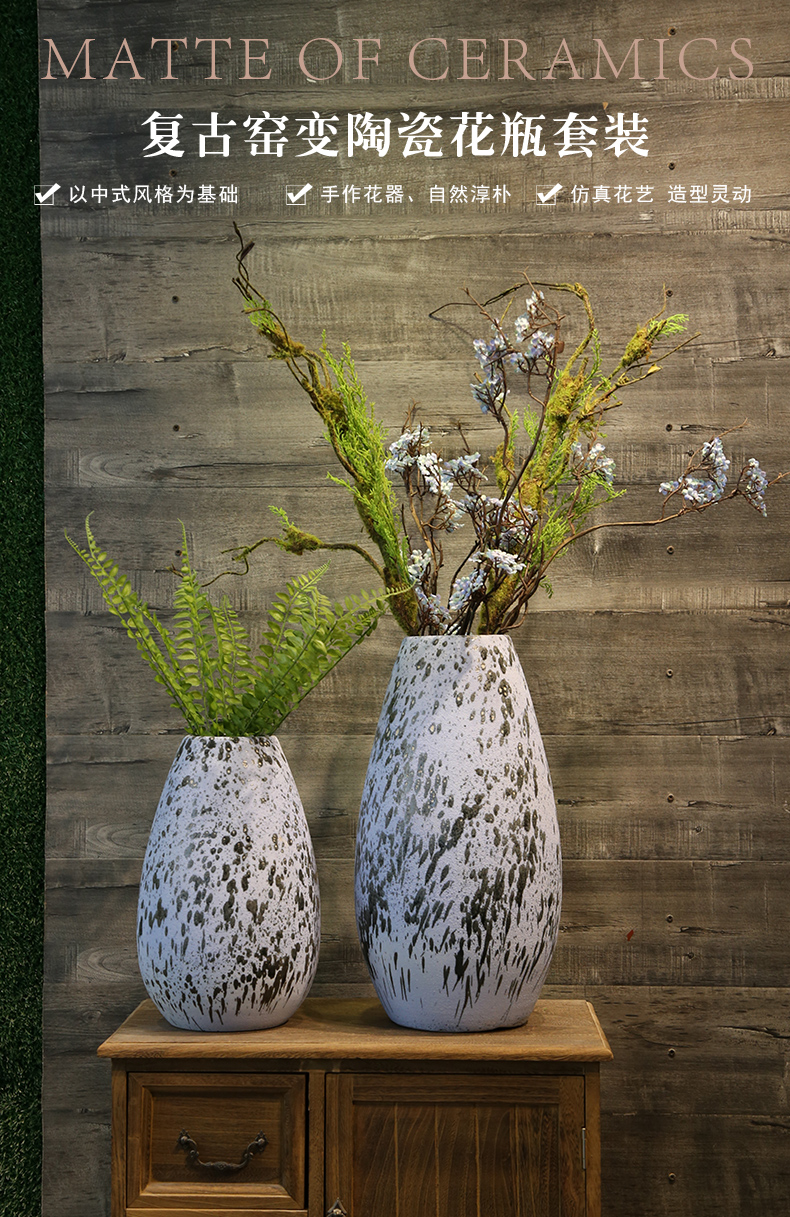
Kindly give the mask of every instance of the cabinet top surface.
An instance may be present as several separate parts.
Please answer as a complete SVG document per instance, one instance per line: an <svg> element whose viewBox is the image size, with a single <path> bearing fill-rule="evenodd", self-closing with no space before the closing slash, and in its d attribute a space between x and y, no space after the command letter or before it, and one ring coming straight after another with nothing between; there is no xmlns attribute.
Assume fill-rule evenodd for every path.
<svg viewBox="0 0 790 1217"><path fill-rule="evenodd" d="M250 1032L195 1032L174 1029L165 1022L150 1000L144 1001L98 1050L99 1056L130 1059L250 1060L255 1059L353 1059L493 1061L499 1060L595 1062L612 1059L612 1053L590 1002L576 999L539 1000L527 1023L522 1027L491 1032L444 1034L408 1029L392 1023L376 999L308 998L290 1021L273 1029Z"/></svg>

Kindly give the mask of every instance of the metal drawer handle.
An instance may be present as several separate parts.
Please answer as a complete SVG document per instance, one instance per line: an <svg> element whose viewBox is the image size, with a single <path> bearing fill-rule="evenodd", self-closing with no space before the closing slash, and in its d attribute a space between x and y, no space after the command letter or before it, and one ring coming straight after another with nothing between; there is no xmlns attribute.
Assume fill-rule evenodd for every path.
<svg viewBox="0 0 790 1217"><path fill-rule="evenodd" d="M268 1144L265 1134L261 1131L253 1141L245 1149L239 1163L230 1163L222 1161L210 1162L204 1162L200 1160L198 1146L186 1130L182 1130L177 1142L177 1147L187 1151L187 1161L189 1165L199 1167L222 1174L234 1173L240 1171L246 1167L253 1156L262 1152Z"/></svg>
<svg viewBox="0 0 790 1217"><path fill-rule="evenodd" d="M346 1211L339 1198L338 1198L327 1212L326 1217L348 1217L347 1211Z"/></svg>

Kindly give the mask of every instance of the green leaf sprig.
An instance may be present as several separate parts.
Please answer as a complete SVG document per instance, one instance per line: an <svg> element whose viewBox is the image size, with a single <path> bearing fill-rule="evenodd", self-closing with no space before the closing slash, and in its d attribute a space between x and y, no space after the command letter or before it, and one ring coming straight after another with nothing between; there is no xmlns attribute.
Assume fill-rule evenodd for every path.
<svg viewBox="0 0 790 1217"><path fill-rule="evenodd" d="M135 593L129 580L99 546L90 527L90 515L85 522L87 550L65 535L98 583L109 611L119 618L160 685L164 685L193 735L256 736L273 735L288 715L353 647L372 632L386 607L386 597L365 593L333 605L317 588L329 564L292 579L275 599L267 617L260 646L253 652L249 636L226 596L216 606L210 601L191 567L183 525L182 560L179 583L174 595L174 627L168 631L145 601Z"/></svg>
<svg viewBox="0 0 790 1217"><path fill-rule="evenodd" d="M369 550L354 542L329 543L288 523L278 545L291 552L302 553L307 549L343 549L355 552L373 568L383 583L391 612L406 633L418 633L419 606L408 575L408 549L401 525L395 494L386 473L386 434L358 377L348 345L344 345L342 356L336 357L328 350L325 338L318 352L293 339L267 299L252 286L244 261L253 244L245 245L238 228L234 223L241 247L237 257L238 273L234 281L245 302L245 309L252 323L273 349L269 357L283 362L307 396L325 426L325 439L331 444L343 472L342 477L328 476L349 491L365 531L380 553L378 561ZM275 540L268 536L255 544L232 550L234 559L244 563L260 544Z"/></svg>

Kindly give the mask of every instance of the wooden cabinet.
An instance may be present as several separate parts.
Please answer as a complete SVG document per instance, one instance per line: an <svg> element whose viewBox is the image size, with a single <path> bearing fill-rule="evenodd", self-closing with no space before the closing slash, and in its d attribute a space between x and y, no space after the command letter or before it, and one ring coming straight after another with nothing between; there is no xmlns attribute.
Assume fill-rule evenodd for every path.
<svg viewBox="0 0 790 1217"><path fill-rule="evenodd" d="M172 1030L146 1001L98 1051L113 1060L112 1217L239 1217L256 1214L321 1217L331 1211L353 1217L600 1217L599 1063L612 1055L590 1004L574 1000L540 1001L526 1027L500 1032L450 1036L413 1031L392 1025L376 1001L309 999L286 1026L259 1033L203 1034Z"/></svg>

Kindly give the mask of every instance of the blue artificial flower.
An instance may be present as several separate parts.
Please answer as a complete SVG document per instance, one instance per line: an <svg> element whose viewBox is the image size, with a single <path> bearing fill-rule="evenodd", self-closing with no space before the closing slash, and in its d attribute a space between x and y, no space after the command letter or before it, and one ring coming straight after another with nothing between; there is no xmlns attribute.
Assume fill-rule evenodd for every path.
<svg viewBox="0 0 790 1217"><path fill-rule="evenodd" d="M459 457L443 462L444 470L456 481L464 477L471 477L484 478L477 465L480 459L480 452L471 454L465 454Z"/></svg>
<svg viewBox="0 0 790 1217"><path fill-rule="evenodd" d="M703 444L700 453L700 461L707 469L709 476L701 476L697 474L684 474L681 478L660 484L659 491L664 496L678 491L690 506L704 506L722 499L727 485L727 473L730 467L730 462L724 455L721 439L717 436Z"/></svg>
<svg viewBox="0 0 790 1217"><path fill-rule="evenodd" d="M450 614L435 593L427 593L418 585L415 592L423 621L427 623L438 627L443 630L446 626L450 624L452 619Z"/></svg>
<svg viewBox="0 0 790 1217"><path fill-rule="evenodd" d="M531 334L527 346L526 355L527 359L533 361L539 358L547 358L554 346L556 337L552 334L542 330L538 330Z"/></svg>
<svg viewBox="0 0 790 1217"><path fill-rule="evenodd" d="M453 533L463 526L465 522L465 510L462 505L449 498L445 502L444 506L445 510L445 515L443 527L447 533Z"/></svg>
<svg viewBox="0 0 790 1217"><path fill-rule="evenodd" d="M517 559L513 554L499 548L488 547L482 554L478 554L473 560L479 563L489 562L493 570L497 570L509 575L515 574L524 569L525 564Z"/></svg>
<svg viewBox="0 0 790 1217"><path fill-rule="evenodd" d="M762 470L756 458L750 458L745 468L743 493L749 503L765 517L767 512L764 500L764 494L768 484L767 474Z"/></svg>
<svg viewBox="0 0 790 1217"><path fill-rule="evenodd" d="M450 611L454 614L459 614L466 606L475 592L483 588L485 584L485 576L481 570L477 569L469 574L456 579L449 601Z"/></svg>
<svg viewBox="0 0 790 1217"><path fill-rule="evenodd" d="M613 458L604 456L605 446L599 441L593 444L585 455L581 443L577 440L571 445L571 455L575 470L580 474L598 473L608 485L612 485L614 480L615 464Z"/></svg>
<svg viewBox="0 0 790 1217"><path fill-rule="evenodd" d="M686 475L678 481L676 488L687 503L693 506L700 506L709 504L721 498L721 492L712 480L694 475Z"/></svg>
<svg viewBox="0 0 790 1217"><path fill-rule="evenodd" d="M520 552L528 541L538 520L537 512L530 507L520 509L519 514L515 511L508 511L505 528L499 536L499 546L509 552Z"/></svg>
<svg viewBox="0 0 790 1217"><path fill-rule="evenodd" d="M525 341L528 333L538 322L541 314L541 307L545 300L542 292L536 291L526 300L526 312L514 320L514 328L519 342Z"/></svg>
<svg viewBox="0 0 790 1217"><path fill-rule="evenodd" d="M475 515L486 501L486 496L475 492L466 495L457 505L462 511L470 515Z"/></svg>
<svg viewBox="0 0 790 1217"><path fill-rule="evenodd" d="M482 413L487 413L492 409L498 409L503 406L507 393L503 379L500 373L493 370L482 382L474 382L470 385L473 396L480 406Z"/></svg>
<svg viewBox="0 0 790 1217"><path fill-rule="evenodd" d="M701 451L701 459L709 468L712 480L719 493L718 497L723 494L727 484L727 472L730 467L730 461L725 457L720 438L715 437L703 445Z"/></svg>
<svg viewBox="0 0 790 1217"><path fill-rule="evenodd" d="M385 461L385 470L392 474L402 474L410 467L414 465L419 454L428 448L430 439L429 430L421 426L413 432L404 431L399 438L392 443L389 450L392 455Z"/></svg>
<svg viewBox="0 0 790 1217"><path fill-rule="evenodd" d="M410 554L407 569L412 586L420 582L425 572L429 569L431 562L431 556L429 552L425 551L413 550Z"/></svg>
<svg viewBox="0 0 790 1217"><path fill-rule="evenodd" d="M430 433L427 428L420 426L416 431L404 433L390 445L390 457L385 460L384 466L387 473L404 475L410 468L416 468L423 479L429 491L437 495L449 496L453 489L452 479L444 470L437 455L430 450Z"/></svg>
<svg viewBox="0 0 790 1217"><path fill-rule="evenodd" d="M417 456L414 463L430 491L436 494L448 493L452 488L453 484L451 480L444 476L438 457L432 452L423 452Z"/></svg>
<svg viewBox="0 0 790 1217"><path fill-rule="evenodd" d="M495 336L491 340L479 339L474 339L473 344L476 358L484 370L489 368L508 354L508 345L504 336L497 327L491 326Z"/></svg>

